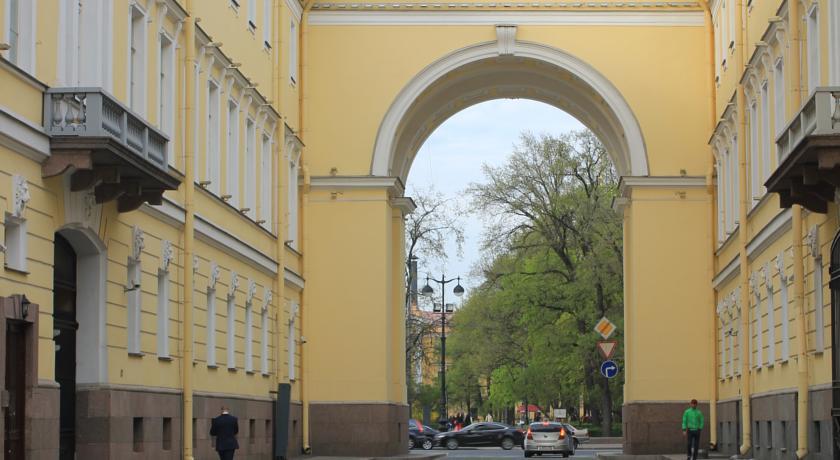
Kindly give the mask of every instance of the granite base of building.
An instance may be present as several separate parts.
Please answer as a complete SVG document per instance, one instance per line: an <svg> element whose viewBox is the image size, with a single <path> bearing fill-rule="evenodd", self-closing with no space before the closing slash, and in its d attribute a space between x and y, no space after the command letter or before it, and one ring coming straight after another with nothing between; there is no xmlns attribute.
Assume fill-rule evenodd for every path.
<svg viewBox="0 0 840 460"><path fill-rule="evenodd" d="M792 458L798 448L797 439L797 427L798 413L796 392L786 392L777 394L760 396L751 399L751 449L748 455L757 460L779 460ZM808 458L816 460L828 460L832 458L831 401L831 391L827 389L809 391L808 438ZM737 454L741 441L740 400L718 403L718 451L730 455Z"/></svg>
<svg viewBox="0 0 840 460"><path fill-rule="evenodd" d="M342 403L312 403L309 410L310 418L312 455L320 456L388 456L408 453L408 426L409 410L407 405L396 404Z"/></svg>
<svg viewBox="0 0 840 460"><path fill-rule="evenodd" d="M683 453L686 449L686 442L681 431L682 414L688 406L687 403L665 402L646 402L642 403L628 403L623 406L622 411L624 442L624 453L631 455L664 454ZM710 436L708 430L703 430L700 442L701 448L706 448L709 444ZM703 413L707 421L709 414L709 403L702 403L697 406Z"/></svg>

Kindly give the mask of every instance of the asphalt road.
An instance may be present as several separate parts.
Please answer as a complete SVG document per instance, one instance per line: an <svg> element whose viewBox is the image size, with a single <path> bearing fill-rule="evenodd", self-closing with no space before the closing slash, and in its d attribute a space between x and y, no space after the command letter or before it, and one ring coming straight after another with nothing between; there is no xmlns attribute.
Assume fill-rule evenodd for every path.
<svg viewBox="0 0 840 460"><path fill-rule="evenodd" d="M436 448L431 451L413 450L410 453L420 455L424 453L445 453L448 459L456 460L461 459L475 460L488 459L524 459L523 450L518 447L508 451L502 449L497 447L488 447L466 448L463 447L456 450L448 450ZM591 459L596 458L596 453L621 453L622 450L620 445L596 445L588 446L585 443L576 450L574 457L569 457L576 459ZM558 459L563 457L560 455L555 455L543 454L545 455L532 457L535 459Z"/></svg>

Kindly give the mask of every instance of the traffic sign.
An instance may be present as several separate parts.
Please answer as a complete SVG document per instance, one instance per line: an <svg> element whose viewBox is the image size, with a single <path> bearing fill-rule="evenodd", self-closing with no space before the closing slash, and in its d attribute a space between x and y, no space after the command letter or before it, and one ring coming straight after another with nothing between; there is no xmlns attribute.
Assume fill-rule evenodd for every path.
<svg viewBox="0 0 840 460"><path fill-rule="evenodd" d="M617 346L617 340L606 340L604 341L599 341L597 344L599 351L605 359L609 359L613 354Z"/></svg>
<svg viewBox="0 0 840 460"><path fill-rule="evenodd" d="M614 361L610 360L605 360L600 367L600 371L603 376L609 379L613 378L617 375L619 370L618 365Z"/></svg>
<svg viewBox="0 0 840 460"><path fill-rule="evenodd" d="M617 329L615 325L605 317L602 317L596 325L594 330L601 335L604 340L608 339L615 331Z"/></svg>

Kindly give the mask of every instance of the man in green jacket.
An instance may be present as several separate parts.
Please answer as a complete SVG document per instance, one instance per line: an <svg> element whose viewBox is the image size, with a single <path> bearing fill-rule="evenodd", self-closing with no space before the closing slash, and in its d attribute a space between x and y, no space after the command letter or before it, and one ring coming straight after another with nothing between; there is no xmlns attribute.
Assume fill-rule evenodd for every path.
<svg viewBox="0 0 840 460"><path fill-rule="evenodd" d="M696 460L698 455L701 431L704 425L704 417L701 411L697 407L698 403L696 399L692 399L690 403L690 407L685 410L682 419L682 426L683 434L687 439L688 460Z"/></svg>

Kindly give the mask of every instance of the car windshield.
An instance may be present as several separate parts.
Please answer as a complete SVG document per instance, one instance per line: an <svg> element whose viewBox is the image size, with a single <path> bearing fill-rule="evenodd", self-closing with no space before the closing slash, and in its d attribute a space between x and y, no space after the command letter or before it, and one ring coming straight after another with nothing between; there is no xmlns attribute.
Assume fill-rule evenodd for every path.
<svg viewBox="0 0 840 460"><path fill-rule="evenodd" d="M562 428L564 428L562 424L558 423L546 422L540 423L532 423L528 428L533 432L558 432Z"/></svg>
<svg viewBox="0 0 840 460"><path fill-rule="evenodd" d="M481 424L477 423L474 423L462 428L462 430L473 430L478 428Z"/></svg>

